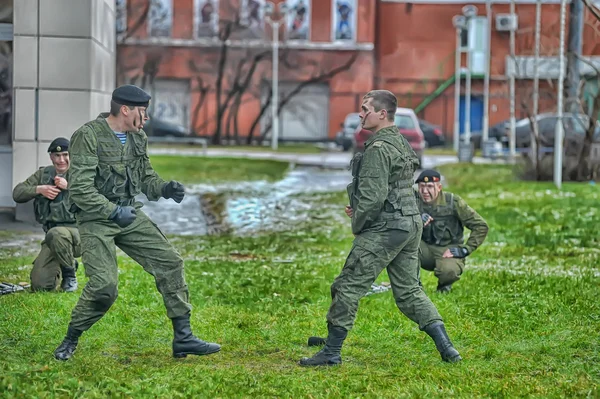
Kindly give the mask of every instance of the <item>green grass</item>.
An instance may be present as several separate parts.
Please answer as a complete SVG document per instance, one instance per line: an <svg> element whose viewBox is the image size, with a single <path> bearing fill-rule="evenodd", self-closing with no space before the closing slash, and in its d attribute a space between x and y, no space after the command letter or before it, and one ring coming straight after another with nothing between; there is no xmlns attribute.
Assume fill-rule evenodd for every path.
<svg viewBox="0 0 600 399"><path fill-rule="evenodd" d="M250 160L230 158L211 158L153 155L151 159L152 166L161 177L166 180L177 180L183 183L212 183L260 180L274 181L282 179L289 166L285 162L266 160Z"/></svg>
<svg viewBox="0 0 600 399"><path fill-rule="evenodd" d="M362 299L355 326L343 349L344 365L335 368L303 370L295 361L316 351L306 347L306 337L325 333L325 314L330 303L329 285L340 270L353 239L347 224L319 218L319 209L314 209L314 220L302 228L279 234L244 237L172 237L172 241L186 260L186 275L194 308L192 324L198 336L223 344L221 353L207 357L176 360L170 356L171 329L152 278L120 252L120 297L107 315L83 336L74 358L65 364L53 361L51 354L62 338L78 294L17 294L0 297L0 397L336 397L427 397L540 397L599 397L600 367L599 235L598 186L566 183L560 193L549 184L513 181L511 167L492 165L454 165L440 168L446 176L449 188L464 198L488 220L491 229L485 244L468 259L466 271L450 295L435 295L436 280L431 273L422 272L423 285L443 316L450 335L465 361L454 365L442 363L430 339L396 310L390 291ZM19 249L19 255L0 250L0 275L26 281L33 254ZM343 206L346 202L343 192L323 196L322 202ZM80 269L80 283L86 281ZM388 280L384 272L379 280Z"/></svg>

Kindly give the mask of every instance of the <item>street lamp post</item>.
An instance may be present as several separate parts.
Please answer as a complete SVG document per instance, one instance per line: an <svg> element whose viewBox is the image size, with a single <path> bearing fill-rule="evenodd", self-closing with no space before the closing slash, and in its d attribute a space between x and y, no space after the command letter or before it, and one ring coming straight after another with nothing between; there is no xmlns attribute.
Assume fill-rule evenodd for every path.
<svg viewBox="0 0 600 399"><path fill-rule="evenodd" d="M277 3L277 8L274 3L270 1L265 1L265 19L270 25L272 29L272 45L273 49L272 58L272 138L272 149L277 150L278 146L279 126L278 107L279 105L278 70L279 30L282 23L284 23L287 10L287 6L285 2L281 3ZM274 17L276 7L278 10L278 18Z"/></svg>
<svg viewBox="0 0 600 399"><path fill-rule="evenodd" d="M461 77L461 58L462 54L461 47L461 38L462 30L466 28L466 18L462 15L455 15L452 21L456 31L456 41L455 64L455 77L454 110L454 135L453 139L454 151L459 152L459 144L460 126L459 122L460 110L460 99Z"/></svg>
<svg viewBox="0 0 600 399"><path fill-rule="evenodd" d="M473 5L465 5L462 10L466 19L467 39L467 59L466 61L467 65L466 69L465 112L465 135L464 140L465 144L470 144L471 128L471 92L472 86L471 81L471 72L472 48L474 44L472 39L474 34L474 32L469 29L473 23L473 19L477 16L477 7Z"/></svg>

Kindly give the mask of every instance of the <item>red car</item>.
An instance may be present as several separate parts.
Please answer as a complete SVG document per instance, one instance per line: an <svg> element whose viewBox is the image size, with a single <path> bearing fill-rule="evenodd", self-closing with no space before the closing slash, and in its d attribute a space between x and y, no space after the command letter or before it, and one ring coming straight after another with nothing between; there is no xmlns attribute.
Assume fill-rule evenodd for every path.
<svg viewBox="0 0 600 399"><path fill-rule="evenodd" d="M417 119L416 115L412 109L404 108L397 108L395 115L395 124L398 128L400 133L406 138L411 147L415 152L421 165L422 161L423 151L425 147L425 141L424 136ZM367 140L373 133L370 131L362 128L362 125L359 125L355 133L354 147L353 148L355 153L364 151L364 145Z"/></svg>

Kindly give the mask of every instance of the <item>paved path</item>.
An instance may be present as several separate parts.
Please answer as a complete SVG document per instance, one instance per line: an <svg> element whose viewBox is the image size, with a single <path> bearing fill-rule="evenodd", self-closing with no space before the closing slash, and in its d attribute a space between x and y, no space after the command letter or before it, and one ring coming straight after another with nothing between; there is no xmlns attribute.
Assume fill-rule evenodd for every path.
<svg viewBox="0 0 600 399"><path fill-rule="evenodd" d="M347 168L353 154L349 152L327 152L315 154L280 153L264 151L243 151L231 149L208 148L205 154L203 149L182 149L160 148L149 148L149 155L161 155L223 157L244 158L252 159L275 160L284 161L304 166L320 166L325 168L342 169ZM458 160L456 156L446 155L423 155L423 168L432 168L441 164L456 163ZM474 157L473 162L478 164L485 163L491 163L491 160L479 157Z"/></svg>

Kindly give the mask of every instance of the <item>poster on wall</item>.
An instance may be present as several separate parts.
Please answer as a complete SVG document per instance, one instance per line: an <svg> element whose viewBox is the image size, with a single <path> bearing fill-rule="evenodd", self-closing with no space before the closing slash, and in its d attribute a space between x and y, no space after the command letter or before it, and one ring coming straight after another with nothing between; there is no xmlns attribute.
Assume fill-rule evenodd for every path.
<svg viewBox="0 0 600 399"><path fill-rule="evenodd" d="M172 7L172 0L151 0L148 16L148 35L151 37L170 37L172 28L172 16L173 12Z"/></svg>
<svg viewBox="0 0 600 399"><path fill-rule="evenodd" d="M334 41L356 41L356 0L333 0L333 7L332 11L333 21L333 27L332 29Z"/></svg>
<svg viewBox="0 0 600 399"><path fill-rule="evenodd" d="M243 25L251 30L256 32L260 32L264 31L264 16L265 0L242 0L241 9L241 13L240 18Z"/></svg>
<svg viewBox="0 0 600 399"><path fill-rule="evenodd" d="M127 29L127 0L116 0L116 34L118 38L126 33Z"/></svg>
<svg viewBox="0 0 600 399"><path fill-rule="evenodd" d="M310 40L310 10L311 0L287 0L286 2L288 10L286 17L287 27L287 36L288 40Z"/></svg>
<svg viewBox="0 0 600 399"><path fill-rule="evenodd" d="M194 21L195 37L197 38L217 36L218 32L219 18L219 0L194 0L194 11L195 9Z"/></svg>

